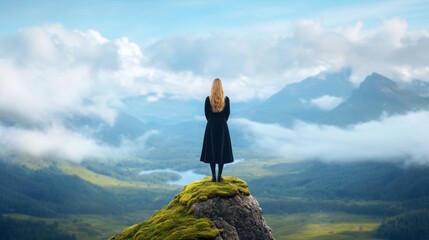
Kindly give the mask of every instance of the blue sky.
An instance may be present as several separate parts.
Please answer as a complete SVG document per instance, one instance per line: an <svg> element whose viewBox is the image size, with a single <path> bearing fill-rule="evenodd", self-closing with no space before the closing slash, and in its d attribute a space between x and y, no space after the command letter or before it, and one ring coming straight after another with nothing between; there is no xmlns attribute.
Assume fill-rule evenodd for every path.
<svg viewBox="0 0 429 240"><path fill-rule="evenodd" d="M139 1L131 0L61 1L37 0L33 1L0 1L0 34L13 33L22 28L55 23L60 23L68 28L81 30L94 29L101 32L105 36L109 38L116 38L126 36L136 42L143 44L160 37L175 34L205 34L215 31L232 28L250 28L255 25L266 24L275 24L303 19L311 19L320 21L326 26L333 27L362 21L368 26L377 25L381 20L396 17L406 20L411 29L427 28L429 17L429 2L412 0L398 1L319 1L315 0L303 1L202 1L197 0L187 1Z"/></svg>

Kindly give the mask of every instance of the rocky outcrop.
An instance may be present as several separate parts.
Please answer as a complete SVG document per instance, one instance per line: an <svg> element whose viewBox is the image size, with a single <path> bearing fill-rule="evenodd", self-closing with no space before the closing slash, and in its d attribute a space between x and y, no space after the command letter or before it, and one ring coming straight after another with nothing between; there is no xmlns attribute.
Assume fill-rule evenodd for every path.
<svg viewBox="0 0 429 240"><path fill-rule="evenodd" d="M224 177L224 182L211 182L210 178L208 177L201 180L188 184L170 203L160 210L155 213L151 218L142 223L134 225L117 234L110 239L112 240L135 239L141 240L146 239L152 240L183 239L191 240L195 239L232 240L238 239L243 240L255 240L274 239L271 230L267 225L262 215L262 211L256 199L251 195L247 185L244 181L235 177Z"/></svg>
<svg viewBox="0 0 429 240"><path fill-rule="evenodd" d="M193 216L200 218L207 217L212 221L217 229L224 229L219 231L219 235L216 239L218 240L247 239L267 240L274 239L271 230L267 225L262 215L262 210L254 196L236 195L234 197L224 198L219 197L213 198L203 202L196 202L190 207L194 209Z"/></svg>

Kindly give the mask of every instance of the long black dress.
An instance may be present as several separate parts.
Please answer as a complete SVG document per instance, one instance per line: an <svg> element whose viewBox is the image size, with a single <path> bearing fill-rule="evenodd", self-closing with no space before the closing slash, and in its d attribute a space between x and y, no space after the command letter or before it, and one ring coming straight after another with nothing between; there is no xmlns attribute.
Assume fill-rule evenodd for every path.
<svg viewBox="0 0 429 240"><path fill-rule="evenodd" d="M207 121L204 137L201 156L200 161L207 163L216 163L221 164L230 163L234 161L233 156L230 135L227 123L228 118L230 114L230 105L228 96L225 99L225 104L224 109L220 112L213 112L211 106L210 101L208 96L205 101L205 114Z"/></svg>

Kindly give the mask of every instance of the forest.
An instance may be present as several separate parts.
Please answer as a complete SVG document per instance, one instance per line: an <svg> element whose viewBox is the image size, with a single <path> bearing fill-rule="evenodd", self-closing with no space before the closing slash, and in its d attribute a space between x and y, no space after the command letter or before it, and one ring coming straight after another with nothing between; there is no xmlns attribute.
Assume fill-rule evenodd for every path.
<svg viewBox="0 0 429 240"><path fill-rule="evenodd" d="M334 227L336 221L359 221L377 224L367 229L362 224L362 233L357 232L358 236L370 236L374 238L397 239L424 239L427 233L425 226L428 221L429 201L429 167L404 167L397 163L356 162L352 163L329 163L315 160L302 162L271 160L247 160L241 163L228 166L225 172L234 173L247 181L252 193L258 200L268 219L274 226L274 233L282 237L281 232L288 231L288 226L277 222L281 217L281 222L301 219L302 214L326 214L326 222ZM38 169L32 169L23 165L8 163L1 161L0 166L0 195L0 212L3 216L1 223L3 228L7 228L8 224L14 224L16 228L9 228L11 233L20 227L27 229L37 228L41 236L48 234L55 236L63 236L59 239L71 239L78 235L78 239L102 239L115 232L105 232L102 226L117 229L142 221L153 212L168 203L181 188L160 183L175 176L159 174L151 174L152 185L137 186L101 186L96 178L83 180L82 176L71 174L71 170L57 163ZM124 180L129 183L149 180L142 179L137 170L143 163L134 162L98 163L85 162L81 164L89 169L93 166L103 165L95 175ZM397 226L414 226L411 232L408 227L398 228ZM18 230L25 234L27 230Z"/></svg>

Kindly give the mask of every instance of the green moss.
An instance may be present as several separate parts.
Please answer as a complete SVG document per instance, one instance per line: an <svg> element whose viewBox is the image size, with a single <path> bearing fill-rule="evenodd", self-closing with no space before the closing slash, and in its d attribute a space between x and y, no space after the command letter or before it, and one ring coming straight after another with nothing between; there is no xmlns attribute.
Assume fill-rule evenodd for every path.
<svg viewBox="0 0 429 240"><path fill-rule="evenodd" d="M166 206L157 212L149 219L141 224L137 224L125 229L123 232L114 236L109 240L137 239L135 240L154 240L158 239L167 240L169 239L174 240L187 239L185 240L210 239L214 239L218 234L219 230L213 228L213 224L209 218L196 218L192 216L192 212L191 205L196 202L201 201L205 201L211 198L218 197L231 197L240 194L247 195L251 194L245 182L235 177L224 177L224 182L211 182L211 177L207 177L199 181L196 181L184 187L182 191Z"/></svg>
<svg viewBox="0 0 429 240"><path fill-rule="evenodd" d="M202 201L206 201L208 199L213 198L217 196L221 197L225 197L234 196L240 194L249 195L250 192L247 186L247 183L240 179L235 177L224 177L224 182L211 182L211 177L207 177L199 181L196 181L185 186L181 193L175 197L178 197L181 204L185 205L189 208L194 202Z"/></svg>

